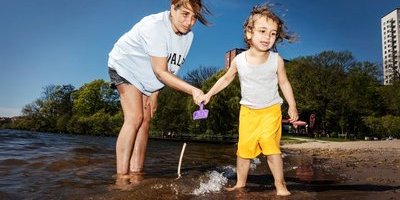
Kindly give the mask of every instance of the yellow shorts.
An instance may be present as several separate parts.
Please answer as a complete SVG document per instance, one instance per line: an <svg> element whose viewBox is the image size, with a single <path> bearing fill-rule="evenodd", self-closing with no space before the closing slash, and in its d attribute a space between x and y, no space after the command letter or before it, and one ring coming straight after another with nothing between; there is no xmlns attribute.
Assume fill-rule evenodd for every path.
<svg viewBox="0 0 400 200"><path fill-rule="evenodd" d="M239 123L239 135L237 155L242 158L254 158L258 156L261 152L265 155L281 154L280 147L281 133L282 135L281 129L282 125L281 123L282 117L280 104L276 104L269 107L261 109L252 109L242 105L240 110Z"/></svg>

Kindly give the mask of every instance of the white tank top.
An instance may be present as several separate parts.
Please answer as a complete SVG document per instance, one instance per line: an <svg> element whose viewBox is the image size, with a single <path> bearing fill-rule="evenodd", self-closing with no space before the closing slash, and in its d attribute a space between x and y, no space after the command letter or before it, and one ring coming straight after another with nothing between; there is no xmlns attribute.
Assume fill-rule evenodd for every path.
<svg viewBox="0 0 400 200"><path fill-rule="evenodd" d="M252 65L247 62L245 54L248 51L245 51L238 55L235 59L238 71L239 79L240 79L241 93L242 98L241 99L240 104L255 109L260 109L268 107L278 103L282 105L283 100L280 96L278 90L278 79L277 75L278 61L278 53L270 51L267 61L265 63L258 65Z"/></svg>

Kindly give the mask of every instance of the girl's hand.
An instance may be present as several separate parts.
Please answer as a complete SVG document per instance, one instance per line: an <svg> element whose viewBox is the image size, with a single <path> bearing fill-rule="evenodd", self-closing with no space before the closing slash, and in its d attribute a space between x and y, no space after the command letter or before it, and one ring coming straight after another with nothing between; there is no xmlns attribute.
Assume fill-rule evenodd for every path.
<svg viewBox="0 0 400 200"><path fill-rule="evenodd" d="M211 95L208 93L204 95L202 101L203 101L205 105L209 102L212 96L213 95Z"/></svg>
<svg viewBox="0 0 400 200"><path fill-rule="evenodd" d="M290 106L289 105L288 114L290 118L289 121L292 122L293 122L297 121L299 117L298 116L298 112L296 107Z"/></svg>
<svg viewBox="0 0 400 200"><path fill-rule="evenodd" d="M211 96L207 93L207 94L199 96L197 101L204 104L205 106L210 100Z"/></svg>

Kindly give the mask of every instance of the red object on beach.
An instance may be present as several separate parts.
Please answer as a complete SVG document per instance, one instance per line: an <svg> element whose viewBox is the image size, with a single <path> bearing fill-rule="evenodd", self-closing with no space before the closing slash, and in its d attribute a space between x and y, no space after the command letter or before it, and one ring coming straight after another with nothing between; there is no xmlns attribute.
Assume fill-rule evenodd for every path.
<svg viewBox="0 0 400 200"><path fill-rule="evenodd" d="M200 105L200 110L194 112L193 115L193 120L206 119L208 116L208 112L210 112L206 109L203 109L204 105L203 101Z"/></svg>
<svg viewBox="0 0 400 200"><path fill-rule="evenodd" d="M296 126L306 126L307 124L307 122L303 121L298 121L292 122L291 123L289 119L282 119L282 123L290 123Z"/></svg>
<svg viewBox="0 0 400 200"><path fill-rule="evenodd" d="M307 124L307 122L301 121L296 121L292 123L293 125L302 126L306 126Z"/></svg>

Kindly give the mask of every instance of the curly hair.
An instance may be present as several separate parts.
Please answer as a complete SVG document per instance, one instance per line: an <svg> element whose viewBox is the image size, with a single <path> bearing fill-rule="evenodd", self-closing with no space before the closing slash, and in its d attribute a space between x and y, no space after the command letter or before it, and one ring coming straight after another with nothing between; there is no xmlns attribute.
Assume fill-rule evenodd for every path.
<svg viewBox="0 0 400 200"><path fill-rule="evenodd" d="M270 19L274 21L278 25L277 34L277 38L275 43L272 48L272 49L276 51L276 44L277 44L286 40L289 42L292 42L296 40L296 38L294 34L290 34L287 29L282 19L272 11L271 7L267 4L261 4L253 7L249 17L246 19L243 25L244 35L244 41L248 47L246 48L250 48L250 41L247 39L246 34L248 32L252 32L254 27L254 24L256 20L262 17L265 17Z"/></svg>

